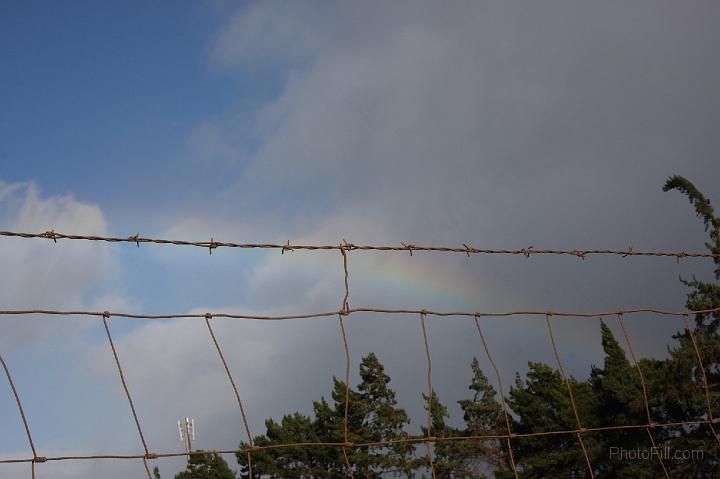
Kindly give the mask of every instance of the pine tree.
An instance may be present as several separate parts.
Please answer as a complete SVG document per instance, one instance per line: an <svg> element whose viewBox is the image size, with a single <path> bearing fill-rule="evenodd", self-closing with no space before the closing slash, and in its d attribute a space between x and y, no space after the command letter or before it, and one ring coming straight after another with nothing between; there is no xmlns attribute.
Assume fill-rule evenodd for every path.
<svg viewBox="0 0 720 479"><path fill-rule="evenodd" d="M666 422L708 420L708 408L705 393L705 379L699 366L695 349L694 339L702 359L710 395L710 406L714 418L720 414L720 337L717 332L720 325L720 313L695 314L691 337L687 330L681 330L672 337L678 341L677 345L668 349L669 357L666 361L648 360L643 362L656 392L652 400L654 413ZM681 434L667 427L658 432L664 443L672 449L703 449L704 456L702 461L669 461L668 466L673 473L693 477L715 477L720 466L720 450L717 439L711 427L703 425L685 427ZM680 176L673 176L664 184L663 191L677 190L684 194L695 208L696 215L702 220L709 237L706 247L711 253L720 254L720 218L716 217L710 202L691 182ZM690 311L720 308L720 283L699 280L694 277L690 280L680 279L689 289L686 306ZM720 257L716 256L714 275L715 281L720 281ZM715 424L715 432L720 432L719 424Z"/></svg>
<svg viewBox="0 0 720 479"><path fill-rule="evenodd" d="M496 399L496 392L481 369L477 358L473 358L471 368L473 375L469 388L473 394L472 398L458 401L463 413L463 417L466 425L465 436L478 436L503 434L507 433L502 408ZM497 472L509 469L506 457L505 442L494 440L484 440L479 442L471 441L466 444L467 452L470 458L470 469L475 471L476 476L488 466Z"/></svg>
<svg viewBox="0 0 720 479"><path fill-rule="evenodd" d="M372 353L361 359L360 370L361 382L356 390L349 388L348 429L348 441L356 443L385 442L409 437L404 428L409 422L406 412L398 406L394 391L389 387L390 379L377 357ZM344 443L345 383L333 377L332 403L323 398L313 402L314 419L297 413L284 416L280 424L269 418L266 422L266 433L253 439L256 446L264 446L305 442ZM335 446L306 446L262 449L252 454L253 476L283 479L326 478L347 476L347 469L342 448ZM414 445L401 442L384 446L360 448L347 448L347 455L355 477L376 478L391 476L412 477ZM242 479L249 479L249 471L246 454L237 454ZM241 443L241 449L247 448L249 444Z"/></svg>
<svg viewBox="0 0 720 479"><path fill-rule="evenodd" d="M213 453L209 454L194 454L189 456L186 470L179 473L175 476L175 479L235 479L236 475L229 467L227 463L219 454ZM159 471L156 476L159 477Z"/></svg>
<svg viewBox="0 0 720 479"><path fill-rule="evenodd" d="M253 476L289 479L305 479L314 477L315 453L312 448L298 446L296 447L270 448L252 453ZM266 434L254 438L254 445L259 446L265 446L309 442L319 442L312 421L309 417L296 412L289 415L285 415L279 424L272 419L265 420ZM241 478L249 479L246 453L235 454L241 467ZM249 445L244 442L240 444L240 449L246 449Z"/></svg>
<svg viewBox="0 0 720 479"><path fill-rule="evenodd" d="M436 441L432 447L433 465L437 478L449 479L454 478L470 478L477 477L469 468L469 464L475 452L468 441L456 440ZM459 437L466 435L464 431L448 425L445 420L449 417L447 407L441 403L435 391L433 391L428 405L429 396L422 394L426 412L430 408L432 421L430 434L439 438L448 437ZM422 452L416 462L416 468L420 470L427 470L429 466L428 458ZM422 425L421 429L423 437L428 435L427 425Z"/></svg>
<svg viewBox="0 0 720 479"><path fill-rule="evenodd" d="M647 416L642 388L638 371L629 361L608 326L601 320L601 331L602 345L605 356L602 368L592 367L590 382L596 401L595 415L603 426L617 426L643 424L647 422ZM592 457L591 462L601 476L623 478L648 478L662 476L662 469L657 461L622 461L617 455L609 456L610 447L621 447L628 450L649 449L653 446L645 429L621 429L606 431L596 437L600 438L602 445L598 450L599 454Z"/></svg>
<svg viewBox="0 0 720 479"><path fill-rule="evenodd" d="M530 362L525 382L517 374L515 384L511 389L507 403L518 417L512 423L513 432L523 434L550 431L577 430L577 423L568 394L566 383L559 372L545 364ZM521 464L524 478L570 477L575 478L589 477L587 466L576 436L572 434L562 434L549 436L525 437L513 441L513 450L517 462ZM594 395L588 383L569 378L575 401L583 427L592 427L597 423L593 413L596 409ZM591 455L598 454L599 446L590 434L584 434L583 440Z"/></svg>

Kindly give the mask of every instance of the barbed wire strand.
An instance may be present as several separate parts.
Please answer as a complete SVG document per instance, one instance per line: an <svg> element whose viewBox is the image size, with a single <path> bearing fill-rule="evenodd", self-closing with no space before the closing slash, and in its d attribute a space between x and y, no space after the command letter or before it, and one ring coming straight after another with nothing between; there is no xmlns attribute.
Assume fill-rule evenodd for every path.
<svg viewBox="0 0 720 479"><path fill-rule="evenodd" d="M346 242L340 245L291 245L289 241L285 244L267 243L246 243L209 241L199 241L177 240L142 237L135 235L127 237L118 237L93 235L65 234L52 230L40 233L33 233L6 231L0 231L0 237L12 237L28 239L47 239L57 243L57 240L79 240L115 243L135 243L138 247L142 243L198 247L210 250L220 248L255 249L278 249L283 251L311 250L379 251L390 252L441 252L469 254L487 254L520 255L527 257L534 255L569 255L583 259L591 255L615 255L623 258L641 256L685 258L720 258L720 253L691 252L679 251L634 251L632 247L625 250L617 249L536 249L532 247L517 249L498 249L469 247L465 244L461 247L416 245L412 243L403 243L399 245L358 245Z"/></svg>
<svg viewBox="0 0 720 479"><path fill-rule="evenodd" d="M432 372L432 363L427 332L426 329L426 314L421 312L420 319L426 356L427 362L427 376L428 396L427 429L427 434L428 442L426 442L427 454L430 471L433 479L436 479L436 473L433 460L433 454L430 441L433 439L432 430L433 415L432 410L433 401Z"/></svg>
<svg viewBox="0 0 720 479"><path fill-rule="evenodd" d="M217 340L210 322L212 318L212 313L206 313L205 317L205 321L213 343L217 351L229 381L234 393L239 406L244 427L249 442L250 450L247 454L249 478L253 478L252 469L252 465L251 452L254 445L252 434L250 430L245 410L239 392L221 348Z"/></svg>
<svg viewBox="0 0 720 479"><path fill-rule="evenodd" d="M108 320L110 316L109 312L104 312L102 316L104 328L113 354L122 385L129 403L132 413L142 444L145 454L143 457L143 464L147 474L148 479L152 479L152 477L146 460L151 456L148 449L147 445L133 401L126 383L125 377L110 331L108 324Z"/></svg>
<svg viewBox="0 0 720 479"><path fill-rule="evenodd" d="M628 333L621 314L617 314L617 319L627 344L631 357L636 368L640 379L644 405L648 424L653 424L651 416L646 384L644 379L644 375L642 369L636 356ZM647 428L646 431L654 451L658 449L651 431L651 428ZM657 457L666 478L669 479L670 477L660 453Z"/></svg>
<svg viewBox="0 0 720 479"><path fill-rule="evenodd" d="M504 388L499 370L489 350L485 336L485 335L480 325L479 317L475 316L475 321L476 327L480 336L483 347L489 362L494 370L498 383L500 401L508 436L506 440L508 449L509 459L515 479L519 478L515 461L512 449L511 440L514 436L511 430L510 422L504 395Z"/></svg>
<svg viewBox="0 0 720 479"><path fill-rule="evenodd" d="M701 372L703 378L704 390L706 400L709 423L709 427L719 445L720 443L720 438L713 425L714 419L712 411L709 388L706 372L698 346L688 319L688 314L683 315L683 319L685 327L688 332L690 338L696 355L698 366Z"/></svg>
<svg viewBox="0 0 720 479"><path fill-rule="evenodd" d="M585 432L585 428L582 427L573 394L569 376L565 372L564 368L559 355L551 324L551 315L547 314L546 317L546 322L552 345L553 350L558 366L560 372L567 387L570 402L576 421L578 427L577 438L582 450L583 455L591 478L595 477L592 465L591 465L587 450L582 437L582 433Z"/></svg>
<svg viewBox="0 0 720 479"><path fill-rule="evenodd" d="M349 408L349 394L350 360L350 356L347 337L344 325L343 315L338 315L341 334L344 348L345 360L345 368L344 377L345 383L344 402L343 432L345 445L342 448L344 460L347 468L347 475L352 478L354 477L353 471L347 453L347 449L352 446L348 438L349 434L348 422Z"/></svg>

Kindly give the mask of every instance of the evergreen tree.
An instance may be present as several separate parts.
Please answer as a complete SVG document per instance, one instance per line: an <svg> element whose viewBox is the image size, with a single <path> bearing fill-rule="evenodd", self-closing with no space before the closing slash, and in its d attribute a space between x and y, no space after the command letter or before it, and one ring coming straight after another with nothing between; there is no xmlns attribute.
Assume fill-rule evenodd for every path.
<svg viewBox="0 0 720 479"><path fill-rule="evenodd" d="M472 398L458 401L463 413L463 418L466 425L465 436L476 436L506 434L506 428L502 408L496 399L496 392L481 369L477 358L473 358L471 368L473 375L469 388L472 392ZM484 440L480 441L470 441L465 444L469 457L469 468L478 477L481 471L489 467L497 472L509 470L507 458L506 441Z"/></svg>
<svg viewBox="0 0 720 479"><path fill-rule="evenodd" d="M464 441L449 440L451 441L436 441L432 447L433 465L437 478L459 478L474 477L467 469L467 464L471 452ZM463 431L447 425L445 419L449 417L447 407L441 403L435 391L433 391L428 405L428 398L427 394L422 394L426 412L430 408L432 418L430 435L440 438L445 437L458 437L463 435ZM421 453L416 462L416 468L422 470L428 469L429 465L427 456ZM423 436L428 436L428 428L426 424L420 428Z"/></svg>
<svg viewBox="0 0 720 479"><path fill-rule="evenodd" d="M408 434L404 429L410 421L404 409L398 407L395 393L389 386L390 378L384 371L384 367L374 353L370 353L365 357L361 359L360 372L361 382L358 387L360 403L364 413L364 418L361 433L368 442L388 441L409 438ZM358 466L361 476L370 478L381 477L384 472L407 477L412 473L414 447L411 443L399 442L388 446L374 447L367 448L366 453L358 455Z"/></svg>
<svg viewBox="0 0 720 479"><path fill-rule="evenodd" d="M601 425L615 426L643 424L647 422L647 416L641 384L638 371L629 361L608 326L601 320L601 338L603 350L605 354L603 368L593 367L589 381L596 399L594 413ZM591 458L591 462L601 476L623 478L649 478L662 476L662 469L657 461L623 461L616 455L609 457L610 447L622 447L628 450L644 449L649 450L653 445L644 429L622 429L607 431L595 436L603 442L598 454Z"/></svg>
<svg viewBox="0 0 720 479"><path fill-rule="evenodd" d="M406 412L398 406L394 391L389 386L390 379L377 357L372 353L361 359L360 370L361 382L356 390L349 388L348 429L348 441L356 443L385 442L409 437L404 428L409 422ZM297 413L284 416L280 424L271 419L266 420L266 433L253 439L256 446L266 446L307 442L340 443L344 442L345 383L333 377L332 403L323 398L313 403L314 419ZM252 454L253 476L283 479L327 478L347 476L347 469L342 448L334 446L265 448ZM385 446L347 449L348 460L356 477L375 478L394 476L411 477L414 465L413 460L414 445L407 443L398 443ZM246 454L237 454L241 478L250 478ZM247 448L249 444L242 442L240 448Z"/></svg>
<svg viewBox="0 0 720 479"><path fill-rule="evenodd" d="M314 448L299 446L265 449L252 453L253 476L289 479L305 479L314 477L316 460ZM297 412L289 415L285 415L279 424L272 419L265 420L266 434L254 438L254 445L259 446L265 446L311 442L318 442L313 423L310 418ZM247 455L239 452L236 456L241 467L241 477L245 479L249 478ZM244 442L239 445L241 449L248 448L248 444Z"/></svg>
<svg viewBox="0 0 720 479"><path fill-rule="evenodd" d="M653 399L653 413L668 422L708 420L708 409L705 391L705 380L698 362L693 338L701 355L707 380L711 410L714 418L720 413L720 337L717 330L720 325L720 313L707 314L701 313L695 315L692 331L694 338L684 329L673 336L679 343L669 349L669 358L664 361L644 360L643 365L648 369L651 381L657 393ZM720 466L720 450L715 432L720 432L717 423L714 429L706 425L687 426L681 431L665 428L659 432L664 444L673 449L702 449L704 453L703 459L696 461L668 461L668 466L673 473L695 477L715 477ZM691 182L680 176L672 176L663 187L664 191L677 190L684 194L695 208L696 215L702 220L709 237L706 247L711 253L720 254L720 218L716 217L710 202ZM714 282L702 281L695 278L691 280L680 279L690 289L685 307L693 311L720 308L720 257L715 257Z"/></svg>
<svg viewBox="0 0 720 479"><path fill-rule="evenodd" d="M512 425L513 432L523 434L550 431L577 430L577 423L568 394L567 387L560 373L546 364L530 362L525 382L517 374L515 384L511 389L507 402L517 416ZM513 450L517 462L521 464L524 478L540 478L559 477L582 478L589 477L586 462L579 445L577 437L573 433L547 436L527 437L513 440ZM571 377L569 379L578 413L584 427L592 427L597 424L593 413L596 409L593 392L588 382L580 382ZM599 448L597 441L588 433L582 437L590 455L597 456Z"/></svg>
<svg viewBox="0 0 720 479"><path fill-rule="evenodd" d="M235 479L236 475L229 467L227 463L219 454L213 453L209 454L194 454L189 456L186 470L179 473L175 476L175 479ZM156 472L156 478L159 478L159 472Z"/></svg>

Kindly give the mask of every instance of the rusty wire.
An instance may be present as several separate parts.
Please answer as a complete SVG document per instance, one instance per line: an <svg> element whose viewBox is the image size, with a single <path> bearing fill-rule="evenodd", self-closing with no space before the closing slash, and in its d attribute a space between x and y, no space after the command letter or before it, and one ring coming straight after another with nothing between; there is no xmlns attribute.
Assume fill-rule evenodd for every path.
<svg viewBox="0 0 720 479"><path fill-rule="evenodd" d="M448 441L489 440L495 440L568 435L576 435L581 432L590 433L623 430L645 429L651 427L661 428L666 427L672 428L714 424L720 423L718 419L709 420L708 419L648 424L625 425L590 427L579 429L556 430L527 433L499 434L433 437L428 439L427 435L415 436L389 440L347 444L343 442L303 442L279 444L273 444L265 446L253 446L252 451L279 449L298 447L343 447L362 448L384 446L406 443L434 443ZM41 462L49 462L71 460L85 460L114 459L121 460L154 459L213 454L242 454L248 452L251 448L236 448L238 449L193 451L189 452L153 453L148 455L140 454L121 455L113 454L62 456L53 456L43 457ZM0 464L25 463L33 462L33 458L22 458L18 459L0 459Z"/></svg>
<svg viewBox="0 0 720 479"><path fill-rule="evenodd" d="M427 332L426 329L426 315L423 311L420 315L420 319L424 343L427 365L427 377L428 397L427 428L427 440L426 445L428 462L432 477L434 479L436 478L436 474L433 459L433 455L431 447L431 442L433 438L432 431L433 414L432 413L433 396L432 377L432 363Z"/></svg>
<svg viewBox="0 0 720 479"><path fill-rule="evenodd" d="M237 387L223 353L217 340L210 322L212 315L211 313L206 313L205 317L205 321L213 343L217 351L232 388L238 403L240 410L244 427L248 438L250 448L247 454L249 477L252 477L252 463L251 452L254 445L253 438L249 426L245 410Z"/></svg>
<svg viewBox="0 0 720 479"><path fill-rule="evenodd" d="M699 349L696 340L689 323L687 313L683 317L684 324L691 340L696 356L699 369L702 375L707 408L708 417L709 421L708 425L716 440L720 445L720 438L713 425L714 421L711 404L710 397L709 387L706 373Z"/></svg>
<svg viewBox="0 0 720 479"><path fill-rule="evenodd" d="M345 382L344 401L343 432L344 445L342 449L344 459L349 477L354 477L351 464L348 457L347 452L348 447L352 447L352 445L348 438L349 434L348 420L349 410L349 402L350 390L349 386L350 364L350 356L347 337L344 325L343 315L338 315L341 334L344 348L345 358L345 364L344 378Z"/></svg>
<svg viewBox="0 0 720 479"><path fill-rule="evenodd" d="M145 454L142 459L145 470L149 479L153 479L152 478L147 462L147 460L150 455L148 448L133 401L126 383L124 374L108 325L109 314L105 311L102 317L103 323L119 374L122 385L130 406L131 410Z"/></svg>
<svg viewBox="0 0 720 479"><path fill-rule="evenodd" d="M115 243L135 243L138 247L142 243L148 243L206 248L211 250L219 248L260 249L278 249L282 252L302 250L381 251L402 251L410 253L417 252L443 252L469 254L492 254L521 255L527 257L534 255L566 255L575 256L582 259L591 255L614 255L623 257L642 256L685 258L720 258L720 253L689 252L681 251L636 251L631 247L625 250L615 249L574 249L570 250L556 249L536 249L532 247L517 249L495 249L471 247L465 244L459 247L416 245L411 243L401 243L401 245L361 245L345 242L339 245L291 245L289 241L285 244L267 243L246 243L209 241L197 241L162 239L146 237L141 237L137 234L129 237L117 237L93 235L63 234L52 230L40 233L35 233L0 231L0 237L37 238L52 240L57 243L57 239L95 241Z"/></svg>
<svg viewBox="0 0 720 479"><path fill-rule="evenodd" d="M347 450L355 448L384 447L405 443L426 445L429 467L434 479L436 475L431 445L446 441L489 440L506 442L514 475L518 478L518 467L513 453L511 440L526 437L576 435L591 477L594 473L583 438L586 433L620 430L645 429L652 444L656 447L650 429L658 427L682 427L690 425L708 425L720 443L714 424L720 423L712 414L708 382L698 346L687 320L689 314L720 313L720 308L697 311L673 311L650 308L624 309L606 312L565 312L530 310L498 312L467 312L363 307L349 308L349 289L348 252L355 251L408 252L412 256L414 252L442 252L472 254L539 255L570 255L583 259L590 255L641 256L687 258L719 258L720 254L676 252L601 249L571 250L523 248L519 249L479 249L463 244L464 247L424 246L407 243L396 246L355 245L344 240L338 245L304 245L261 243L240 243L218 242L211 238L210 242L198 242L140 237L139 234L125 238L117 237L64 234L51 230L43 233L23 233L0 231L0 236L49 239L56 243L59 239L97 241L116 243L147 243L208 248L210 254L216 248L265 249L279 249L281 253L299 250L337 250L341 253L343 269L343 296L339 311L276 316L223 313L193 313L153 315L99 311L70 311L37 309L0 311L0 316L22 315L89 316L102 318L123 388L127 397L145 454L118 455L114 454L43 457L37 455L20 399L4 360L0 359L14 394L33 454L32 458L0 460L0 464L19 463L31 463L34 478L36 463L52 461L110 459L142 460L147 474L151 478L147 460L152 459L212 454L247 454L250 477L252 473L251 453L258 451L294 447L341 447L348 476L354 477ZM214 318L261 320L290 320L328 317L338 315L345 356L345 393L343 427L343 442L306 442L258 446L254 443L240 394L210 322ZM109 317L140 319L204 318L213 342L237 399L250 447L227 450L150 453L142 430L109 329L108 322ZM351 442L348 422L350 395L349 379L350 359L347 336L343 318L355 313L396 314L419 314L427 362L428 410L426 435L367 442ZM582 427L569 378L562 364L550 321L551 317L599 318L612 314L617 315L631 355L640 377L647 420L646 424ZM569 400L577 423L576 429L518 433L512 432L499 369L492 357L479 321L481 317L507 317L512 316L545 316L551 342L560 373L567 387ZM468 436L433 436L432 400L433 396L431 352L425 323L428 316L450 317L448 316L473 317L484 349L497 378L506 430L506 434L492 434ZM623 314L649 313L683 318L693 345L703 379L708 412L708 419L658 424L652 422L644 377L622 320ZM662 469L668 478L668 473L661 459Z"/></svg>
<svg viewBox="0 0 720 479"><path fill-rule="evenodd" d="M507 432L507 436L506 441L508 449L510 462L514 476L518 479L518 472L514 457L510 440L514 435L511 430L510 422L504 395L504 389L500 373L498 368L490 353L487 343L486 338L480 325L479 317L476 315L475 320L476 327L480 336L483 347L487 357L494 371L498 382L499 394L502 409Z"/></svg>
<svg viewBox="0 0 720 479"><path fill-rule="evenodd" d="M618 322L621 328L634 364L637 370L640 379L643 398L643 403L645 408L648 425L653 423L651 416L649 403L646 384L643 373L634 351L630 338L623 321L621 313L617 315ZM646 431L654 451L658 449L651 431L649 426ZM658 460L666 478L669 479L669 475L661 455L658 454Z"/></svg>
<svg viewBox="0 0 720 479"><path fill-rule="evenodd" d="M582 437L582 433L585 432L585 428L582 427L573 394L569 376L566 373L560 358L551 324L551 316L549 313L546 317L546 322L553 350L560 373L567 387L570 402L576 421L578 427L577 438L581 448L591 478L594 478L594 471L589 458L587 450Z"/></svg>

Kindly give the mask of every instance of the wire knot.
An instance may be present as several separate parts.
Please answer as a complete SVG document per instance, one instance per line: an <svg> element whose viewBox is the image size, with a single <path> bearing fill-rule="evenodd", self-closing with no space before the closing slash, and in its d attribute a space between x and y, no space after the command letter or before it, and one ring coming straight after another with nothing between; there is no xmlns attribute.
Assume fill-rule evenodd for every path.
<svg viewBox="0 0 720 479"><path fill-rule="evenodd" d="M464 246L466 251L465 251L468 258L469 259L470 257L470 253L474 250L470 248L467 244L463 243L463 247Z"/></svg>
<svg viewBox="0 0 720 479"><path fill-rule="evenodd" d="M158 459L158 454L154 453L146 453L144 457L146 458L144 459L148 459L150 460L154 459Z"/></svg>
<svg viewBox="0 0 720 479"><path fill-rule="evenodd" d="M213 317L212 313L208 312L206 313L205 314L205 319L208 320L212 319Z"/></svg>
<svg viewBox="0 0 720 479"><path fill-rule="evenodd" d="M47 237L45 238L52 239L56 244L57 242L58 234L54 232L54 229L52 229L42 234L44 235L41 236Z"/></svg>
<svg viewBox="0 0 720 479"><path fill-rule="evenodd" d="M413 248L416 246L413 244L408 244L401 242L404 248L408 250L410 254L410 256L413 256Z"/></svg>
<svg viewBox="0 0 720 479"><path fill-rule="evenodd" d="M345 441L343 444L344 447L349 448L353 448L355 446L354 442L349 441Z"/></svg>
<svg viewBox="0 0 720 479"><path fill-rule="evenodd" d="M102 317L106 319L109 319L110 318L110 314L109 311L105 311L102 313Z"/></svg>
<svg viewBox="0 0 720 479"><path fill-rule="evenodd" d="M291 245L289 239L286 244L282 246L281 254L284 254L285 251L290 251L290 252L294 251L294 249Z"/></svg>
<svg viewBox="0 0 720 479"><path fill-rule="evenodd" d="M656 423L652 422L648 424L648 427L654 429L657 425Z"/></svg>
<svg viewBox="0 0 720 479"><path fill-rule="evenodd" d="M47 457L43 456L36 456L33 458L33 462L36 463L43 463L47 462Z"/></svg>
<svg viewBox="0 0 720 479"><path fill-rule="evenodd" d="M585 260L586 256L586 252L578 250L574 250L573 249L572 254L578 257L583 260Z"/></svg>
<svg viewBox="0 0 720 479"><path fill-rule="evenodd" d="M621 257L625 258L626 257L634 254L633 248L632 244L628 249L626 253Z"/></svg>
<svg viewBox="0 0 720 479"><path fill-rule="evenodd" d="M529 248L524 248L520 251L526 256L524 257L529 258L532 253L534 253L533 248L535 247L531 246L527 247Z"/></svg>
<svg viewBox="0 0 720 479"><path fill-rule="evenodd" d="M137 235L131 236L128 239L128 240L136 243L136 244L139 249L139 233L135 234Z"/></svg>
<svg viewBox="0 0 720 479"><path fill-rule="evenodd" d="M578 433L584 433L588 431L587 428L583 427L581 427L578 429Z"/></svg>
<svg viewBox="0 0 720 479"><path fill-rule="evenodd" d="M676 261L679 265L679 262L680 258L685 258L687 255L688 254L684 251L682 251L676 254Z"/></svg>
<svg viewBox="0 0 720 479"><path fill-rule="evenodd" d="M344 238L343 241L340 246L340 249L344 251L350 251L354 249L355 249L355 245L351 243L348 243Z"/></svg>

